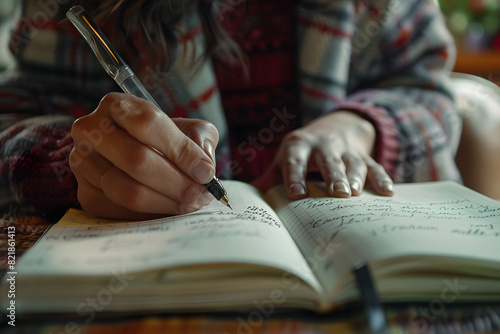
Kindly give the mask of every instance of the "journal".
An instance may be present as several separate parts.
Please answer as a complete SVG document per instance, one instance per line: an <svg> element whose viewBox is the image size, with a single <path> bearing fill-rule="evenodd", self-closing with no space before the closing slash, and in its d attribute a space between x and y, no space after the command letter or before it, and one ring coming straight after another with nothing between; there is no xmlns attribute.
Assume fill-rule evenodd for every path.
<svg viewBox="0 0 500 334"><path fill-rule="evenodd" d="M16 307L19 314L71 313L88 314L92 310L102 312L149 312L248 311L265 304L276 309L298 308L326 312L360 298L352 270L357 263L368 263L381 301L423 301L444 297L450 300L498 300L500 296L500 203L453 182L439 182L395 185L395 196L381 197L365 191L361 196L344 199L327 197L322 183L310 183L311 198L290 202L281 186L261 194L249 184L233 181L224 181L234 211L214 200L209 206L195 213L146 221L115 221L94 218L82 211L72 209L20 258L16 268ZM3 279L0 295L6 296L10 285Z"/></svg>

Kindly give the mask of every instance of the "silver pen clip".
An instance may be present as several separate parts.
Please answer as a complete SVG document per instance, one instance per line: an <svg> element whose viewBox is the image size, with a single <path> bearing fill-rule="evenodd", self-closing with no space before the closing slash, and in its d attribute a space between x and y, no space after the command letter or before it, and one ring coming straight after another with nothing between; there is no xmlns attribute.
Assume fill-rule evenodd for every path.
<svg viewBox="0 0 500 334"><path fill-rule="evenodd" d="M103 67L112 78L116 79L121 69L128 67L127 65L119 55L110 42L83 8L84 7L78 5L70 8L66 15L67 17L84 38L90 46Z"/></svg>

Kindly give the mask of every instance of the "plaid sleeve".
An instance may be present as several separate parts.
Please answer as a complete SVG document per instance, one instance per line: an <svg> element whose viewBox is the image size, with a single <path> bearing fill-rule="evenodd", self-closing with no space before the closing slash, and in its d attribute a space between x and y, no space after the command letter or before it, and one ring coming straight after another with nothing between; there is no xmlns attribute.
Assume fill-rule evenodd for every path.
<svg viewBox="0 0 500 334"><path fill-rule="evenodd" d="M4 76L0 86L0 186L2 192L6 195L2 202L17 203L26 212L50 215L63 213L68 207L75 207L79 205L76 196L77 183L69 167L68 155L74 145L71 136L71 127L75 118L86 114L90 110L89 105L83 105L74 101L64 90L70 91L74 86L64 84L64 80L50 71L39 69L28 72L19 66ZM41 85L38 78L45 77L45 85Z"/></svg>
<svg viewBox="0 0 500 334"><path fill-rule="evenodd" d="M386 15L383 27L379 34L373 33L372 38L378 41L369 48L357 49L354 42L350 71L350 81L345 100L339 103L335 109L351 110L371 121L377 129L377 137L375 157L386 169L396 182L409 182L428 181L445 179L460 180L460 176L454 162L454 156L458 144L461 127L461 122L448 85L448 76L454 61L455 53L453 41L445 26L439 9L433 0L424 1L392 2L384 13L377 13ZM369 26L377 12L369 11L365 18L361 17L358 24L358 35L353 37L355 42L362 32L367 36ZM371 62L363 61L369 58L367 53L371 53Z"/></svg>
<svg viewBox="0 0 500 334"><path fill-rule="evenodd" d="M71 127L75 118L85 115L96 107L104 92L116 90L114 83L106 74L83 40L69 22L63 22L66 6L58 5L50 8L35 0L23 1L20 18L16 22L10 37L9 48L15 60L15 65L0 77L0 185L3 194L8 192L9 202L18 203L24 211L51 215L63 212L69 207L78 206L76 195L77 184L69 167L68 156L73 146L71 135Z"/></svg>
<svg viewBox="0 0 500 334"><path fill-rule="evenodd" d="M7 197L4 202L17 203L26 212L50 215L63 213L68 207L75 207L79 206L76 195L77 183L69 167L68 155L74 145L71 136L71 127L74 119L88 113L96 101L90 97L81 105L82 99L70 95L76 85L70 83L69 79L48 69L38 68L29 70L19 66L3 76L0 89L0 189ZM45 85L41 84L43 77Z"/></svg>
<svg viewBox="0 0 500 334"><path fill-rule="evenodd" d="M76 195L76 181L69 167L68 157L73 145L71 134L72 117L51 115L51 116L32 117L16 123L0 133L0 186L10 188L13 200L19 204L24 211L33 213L56 214L62 213L69 207L77 207L78 203Z"/></svg>

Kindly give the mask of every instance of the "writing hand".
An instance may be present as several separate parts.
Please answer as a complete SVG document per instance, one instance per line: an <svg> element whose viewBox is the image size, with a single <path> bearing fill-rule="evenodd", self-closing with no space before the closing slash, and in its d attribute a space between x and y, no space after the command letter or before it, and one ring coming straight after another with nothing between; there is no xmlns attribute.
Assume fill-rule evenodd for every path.
<svg viewBox="0 0 500 334"><path fill-rule="evenodd" d="M305 182L307 172L319 171L326 184L330 195L336 197L348 197L352 195L357 196L362 192L366 180L379 195L392 195L392 181L383 167L372 159L370 155L373 149L375 138L375 129L371 123L348 111L338 111L319 118L305 126L289 133L282 142L278 153L273 163L263 176L253 183L256 187L263 191L284 181L289 196L293 199L303 198L307 196L307 190Z"/></svg>
<svg viewBox="0 0 500 334"><path fill-rule="evenodd" d="M70 155L70 166L78 182L78 199L83 209L96 216L118 219L146 219L154 216L186 213L194 211L208 204L214 198L202 184L208 183L215 175L215 155L214 150L218 142L218 133L215 126L205 121L192 119L171 119L149 102L127 94L117 93L110 93L103 98L94 112L75 121L72 130L74 147Z"/></svg>

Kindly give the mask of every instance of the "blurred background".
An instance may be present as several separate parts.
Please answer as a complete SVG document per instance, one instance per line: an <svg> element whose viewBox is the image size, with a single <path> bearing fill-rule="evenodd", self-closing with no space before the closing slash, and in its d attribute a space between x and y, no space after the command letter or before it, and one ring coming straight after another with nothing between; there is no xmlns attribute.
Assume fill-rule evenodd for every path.
<svg viewBox="0 0 500 334"><path fill-rule="evenodd" d="M21 2L20 0L0 0L0 72L4 70L11 64L12 60L10 53L8 49L8 44L9 36L12 30L12 25L19 12L17 9Z"/></svg>
<svg viewBox="0 0 500 334"><path fill-rule="evenodd" d="M458 54L455 71L465 73L473 74L483 77L500 85L500 0L436 0L440 5L449 28L455 38L458 49ZM10 65L12 60L8 51L8 35L12 28L12 23L18 13L17 7L22 2L18 0L0 0L0 72Z"/></svg>
<svg viewBox="0 0 500 334"><path fill-rule="evenodd" d="M458 49L457 60L454 71L478 75L500 85L500 0L439 0L441 8L446 20L448 27L454 36Z"/></svg>

